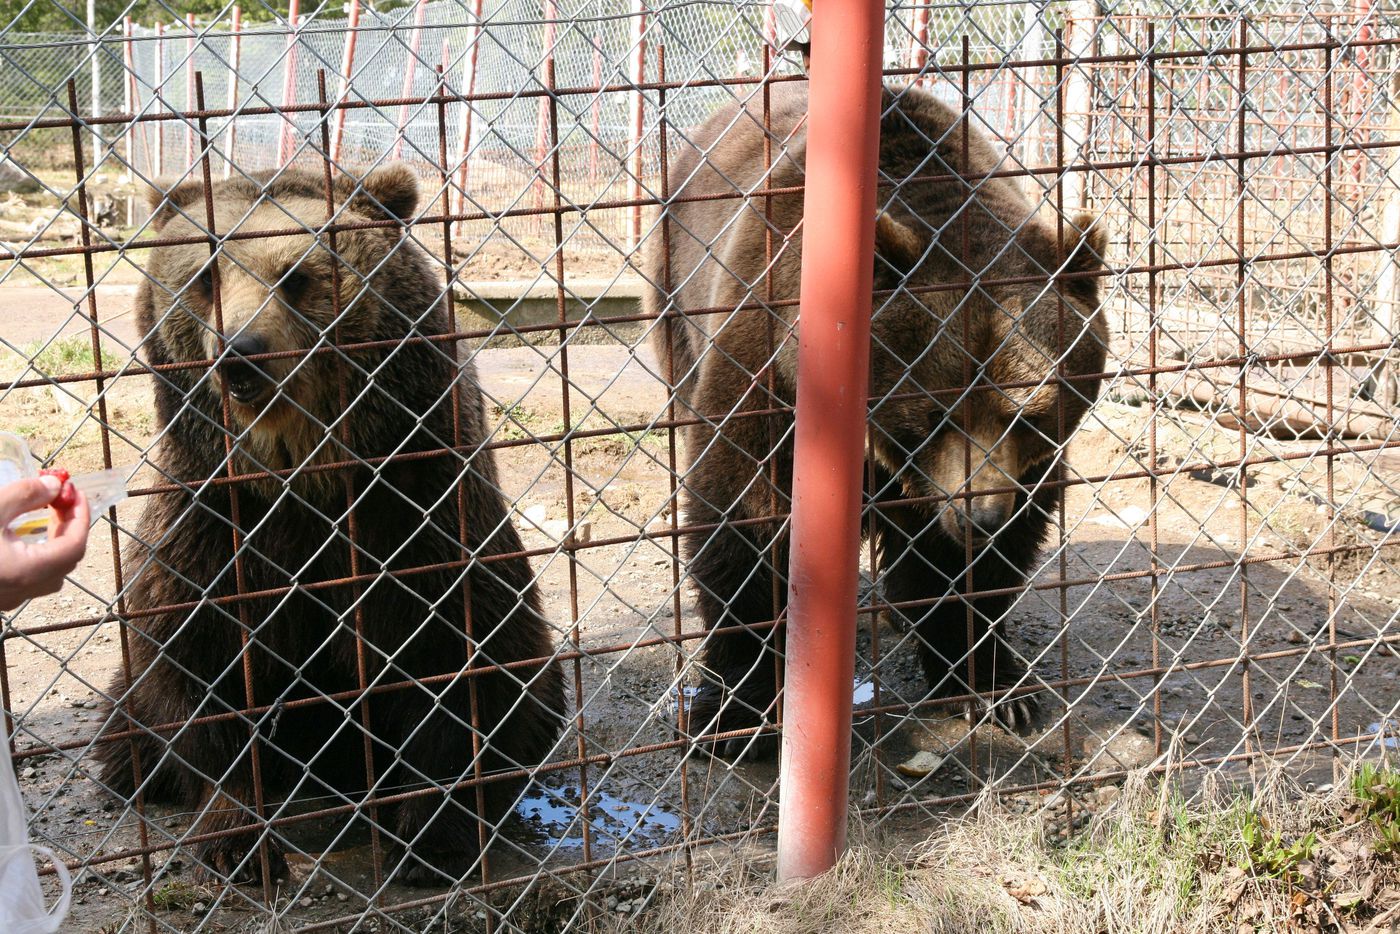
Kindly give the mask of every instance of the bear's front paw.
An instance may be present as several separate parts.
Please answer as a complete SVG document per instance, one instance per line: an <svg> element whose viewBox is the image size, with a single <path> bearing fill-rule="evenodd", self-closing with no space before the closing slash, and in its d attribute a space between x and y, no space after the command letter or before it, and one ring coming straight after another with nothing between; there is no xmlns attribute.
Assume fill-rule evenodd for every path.
<svg viewBox="0 0 1400 934"><path fill-rule="evenodd" d="M205 883L220 883L243 884L259 882L262 877L262 861L258 844L249 845L251 834L208 841L200 845L196 852L198 867L196 874L198 881ZM269 838L266 845L269 874L273 880L287 879L290 874L283 847Z"/></svg>
<svg viewBox="0 0 1400 934"><path fill-rule="evenodd" d="M398 847L396 854L399 858L399 868L394 872L392 881L412 887L445 889L461 882L471 870L476 856L477 848L474 843L457 850L425 850L419 847L408 852Z"/></svg>
<svg viewBox="0 0 1400 934"><path fill-rule="evenodd" d="M699 687L689 702L686 735L692 742L691 752L706 753L736 763L742 760L761 761L775 758L779 749L778 733L771 731L771 723L753 708L715 684L707 683ZM717 735L761 727L770 727L757 733L746 732L741 735L715 739Z"/></svg>
<svg viewBox="0 0 1400 934"><path fill-rule="evenodd" d="M964 717L971 726L988 718L1008 732L1024 735L1034 732L1040 725L1043 719L1043 712L1039 697L1042 692L1037 688L1020 688L1016 692L988 697L1000 690L1009 689L1015 681L998 685L988 684L979 688L978 696L964 701L962 705Z"/></svg>
<svg viewBox="0 0 1400 934"><path fill-rule="evenodd" d="M1043 711L1038 697L1039 691L1000 697L993 702L992 715L1001 726L1008 731L1022 735L1034 732L1041 724L1043 717Z"/></svg>

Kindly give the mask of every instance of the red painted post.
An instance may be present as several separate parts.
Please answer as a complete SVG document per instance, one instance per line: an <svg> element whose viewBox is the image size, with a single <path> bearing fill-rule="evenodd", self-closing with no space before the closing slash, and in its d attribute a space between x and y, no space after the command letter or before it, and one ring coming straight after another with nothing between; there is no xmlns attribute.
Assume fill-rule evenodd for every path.
<svg viewBox="0 0 1400 934"><path fill-rule="evenodd" d="M414 21L412 26L408 60L406 66L401 96L405 101L412 96L417 66L420 53L422 30L425 19L427 4L424 0L417 0ZM404 102L400 107L397 120L395 144L392 157L396 160L401 157L406 131L410 116L408 103Z"/></svg>
<svg viewBox="0 0 1400 934"><path fill-rule="evenodd" d="M124 16L122 30L123 39L122 54L124 68L123 91L123 111L134 118L138 105L138 90L136 84L136 76L133 43L133 24L130 16ZM134 121L125 135L125 155L126 161L125 174L135 175L134 148L134 140L137 125ZM133 223L132 219L128 216L128 224Z"/></svg>
<svg viewBox="0 0 1400 934"><path fill-rule="evenodd" d="M463 118L459 150L461 157L457 174L457 189L455 193L455 213L465 213L470 172L472 121L474 110L473 97L476 89L477 67L480 44L483 37L482 22L483 0L473 0L472 15L473 27L470 42L470 51L466 59L467 73L463 82L466 89L466 109Z"/></svg>
<svg viewBox="0 0 1400 934"><path fill-rule="evenodd" d="M925 83L928 54L928 42L930 15L930 3L926 0L915 7L914 14L915 22L911 37L910 55L911 59L911 67L919 69L913 80L916 85Z"/></svg>
<svg viewBox="0 0 1400 934"><path fill-rule="evenodd" d="M161 110L161 103L164 97L164 23L156 23L155 60L153 74L153 90L157 111ZM152 124L154 131L154 161L155 178L164 176L164 152L163 141L165 121L157 121Z"/></svg>
<svg viewBox="0 0 1400 934"><path fill-rule="evenodd" d="M642 195L641 178L644 166L642 146L642 133L644 117L644 98L641 90L634 90L630 97L630 125L629 148L632 153L628 199L639 202ZM646 0L633 0L632 55L629 70L629 78L635 87L645 82L646 58L646 21L647 9ZM640 202L631 208L628 243L634 247L640 244L642 221L642 208Z"/></svg>
<svg viewBox="0 0 1400 934"><path fill-rule="evenodd" d="M289 10L287 15L288 33L284 61L284 76L281 101L281 105L285 107L295 103L295 90L297 39L299 11L299 0L290 0ZM291 117L285 116L278 135L277 158L277 168L285 167L291 155L295 125Z"/></svg>
<svg viewBox="0 0 1400 934"><path fill-rule="evenodd" d="M185 68L186 72L186 94L185 101L187 114L196 110L194 89L196 68L195 62L196 40L196 25L194 13L186 15L185 23L187 32ZM194 128L195 130L194 118L185 117L185 146L186 152L185 169L192 168L195 162Z"/></svg>
<svg viewBox="0 0 1400 934"><path fill-rule="evenodd" d="M347 32L341 66L341 83L338 101L343 104L348 100L348 94L351 83L360 16L360 0L350 0L347 25ZM335 111L329 154L332 162L337 162L340 158L346 115L345 107L341 107Z"/></svg>
<svg viewBox="0 0 1400 934"><path fill-rule="evenodd" d="M533 188L533 206L536 211L544 205L545 175L549 156L550 124L550 96L539 97L537 116L535 177ZM551 72L555 58L557 8L554 0L543 0L543 15L542 48L543 56L540 66L548 76Z"/></svg>
<svg viewBox="0 0 1400 934"><path fill-rule="evenodd" d="M223 174L226 179L230 177L235 159L236 133L236 112L238 104L238 81L240 73L241 39L241 7L235 4L231 9L229 69L227 83L227 108L231 113L227 125L227 136Z"/></svg>
<svg viewBox="0 0 1400 934"><path fill-rule="evenodd" d="M805 216L823 218L803 231L798 369L778 843L778 879L808 878L829 869L845 846L851 734L861 496L866 433L884 5L880 0L824 0L814 5L806 162Z"/></svg>
<svg viewBox="0 0 1400 934"><path fill-rule="evenodd" d="M591 133L589 175L590 181L596 180L598 175L599 152L601 125L600 118L601 114L602 92L596 91L591 106ZM592 79L593 88L602 88L603 58L601 34L595 34Z"/></svg>

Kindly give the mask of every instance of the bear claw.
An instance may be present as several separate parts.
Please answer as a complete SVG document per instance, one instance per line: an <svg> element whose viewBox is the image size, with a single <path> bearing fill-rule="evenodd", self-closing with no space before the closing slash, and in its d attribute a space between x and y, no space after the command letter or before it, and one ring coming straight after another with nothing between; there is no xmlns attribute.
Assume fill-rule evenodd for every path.
<svg viewBox="0 0 1400 934"><path fill-rule="evenodd" d="M196 876L199 881L215 883L246 884L260 881L262 865L257 844L248 849L233 840L223 839L202 844L198 851ZM290 872L284 849L278 844L270 840L266 843L269 870L272 880L288 879Z"/></svg>

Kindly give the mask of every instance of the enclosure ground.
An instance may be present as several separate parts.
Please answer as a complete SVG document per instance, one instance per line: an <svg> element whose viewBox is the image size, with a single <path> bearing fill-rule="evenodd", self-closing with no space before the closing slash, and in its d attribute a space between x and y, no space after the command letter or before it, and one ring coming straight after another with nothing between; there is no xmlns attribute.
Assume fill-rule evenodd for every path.
<svg viewBox="0 0 1400 934"><path fill-rule="evenodd" d="M1400 585L1371 515L1392 513L1394 466L1389 452L1338 458L1336 486L1349 491L1335 520L1313 492L1326 487L1320 458L1279 459L1250 471L1248 553L1308 551L1330 541L1366 546L1334 560L1337 638L1374 641L1365 651L1313 651L1329 639L1328 559L1315 557L1241 565L1240 497L1225 473L1192 466L1237 456L1240 436L1191 411L1158 420L1157 537L1156 662L1174 670L1161 680L1161 718L1153 718L1153 624L1148 480L1137 479L1072 485L1067 496L1064 577L1087 582L1065 590L1066 627L1056 589L1030 590L1011 612L1012 641L1044 680L1077 679L1059 698L1046 691L1047 729L1023 738L922 707L916 717L858 712L854 805L962 796L986 783L1000 788L1141 768L1168 751L1180 764L1288 750L1330 733L1329 678L1344 686L1336 711L1340 739L1383 728L1390 714L1378 699L1397 696L1397 666L1379 635L1395 611ZM631 426L633 431L572 441L573 481L566 484L563 443L506 445L496 454L527 548L554 549L567 528L569 486L579 536L622 543L550 555L533 563L558 637L600 652L580 661L584 751L611 754L672 739L678 649L665 645L615 650L676 632L670 539L642 537L670 525L668 439L663 431L637 430L665 411L665 396L649 346L569 346L571 427ZM528 790L492 859L493 880L580 861L586 847L593 858L767 826L776 818L773 762L731 764L672 751L618 757L588 772L589 821L579 815L579 771L556 771ZM99 695L120 660L116 625L26 635L6 642L9 698L21 749L95 733ZM171 927L237 930L258 892L198 888L189 858L161 851L148 889L138 858L92 865L80 877L73 917L83 931L119 922L147 890ZM71 857L90 861L137 844L137 821L89 780L89 762L77 751L27 757L18 764L26 799L36 811L36 835ZM564 433L560 347L519 346L474 352L498 442ZM289 922L353 915L373 888L367 834L324 854L332 827L290 825L295 875L279 893ZM0 404L0 421L75 472L102 466L97 423L80 415L96 402L92 382L12 390ZM1102 400L1072 442L1069 463L1085 477L1133 472L1145 457L1151 407ZM857 703L888 705L921 700L924 688L909 637L881 620L878 661L868 613L861 624ZM71 588L29 605L14 623L22 631L104 613L114 592L110 537L103 523ZM149 382L120 378L104 387L115 464L136 463L153 436ZM0 297L38 336L73 328L72 305L7 287ZM131 348L130 286L102 287L98 304L112 338ZM869 817L871 832L923 832L945 819L946 808L929 806ZM83 337L57 343L40 365L59 372L91 370ZM1097 810L1099 792L1076 795L1076 819L1049 824L1046 833L1065 839ZM625 877L646 879L678 858L673 852L617 869ZM1249 664L1253 721L1244 730L1241 654L1274 656ZM1297 454L1318 442L1281 442L1250 436L1256 453ZM152 830L179 835L188 815L151 811ZM698 627L692 592L682 584L680 630ZM119 526L130 530L146 500L136 497L118 508ZM605 881L576 872L559 877L576 895ZM380 894L390 903L422 897L422 892L394 887ZM1057 581L1062 569L1050 561L1035 584ZM556 749L561 760L578 753L572 733ZM1019 796L1027 810L1044 810L1041 794ZM19 376L22 361L12 356L6 374ZM570 561L578 584L571 602Z"/></svg>

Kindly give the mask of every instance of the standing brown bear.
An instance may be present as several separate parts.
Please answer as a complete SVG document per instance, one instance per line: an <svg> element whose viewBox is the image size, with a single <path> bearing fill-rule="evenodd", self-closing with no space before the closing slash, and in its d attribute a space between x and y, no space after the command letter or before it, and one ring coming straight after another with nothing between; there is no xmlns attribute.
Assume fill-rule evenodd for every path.
<svg viewBox="0 0 1400 934"><path fill-rule="evenodd" d="M895 611L914 632L929 690L937 697L1010 689L993 708L1002 724L1025 730L1038 719L1026 669L1004 637L1003 619L1030 571L1061 498L1064 442L1096 395L1107 342L1097 294L1105 238L1083 217L1061 237L1011 178L983 177L1007 167L991 143L925 90L890 87L883 94L876 255L872 338L868 477L877 574L886 602L914 604ZM666 230L655 231L646 263L648 311L672 318L655 326L656 344L688 416L704 420L688 429L684 502L688 527L683 546L704 622L710 630L701 653L702 683L689 709L693 736L753 727L775 719L775 651L781 651L782 631L770 624L786 600L786 524L770 518L790 510L801 230L822 218L804 217L801 193L763 195L804 184L806 89L784 84L771 89L772 170L765 176L762 98L720 111L692 135L671 164ZM970 572L972 591L1008 591L965 601ZM1057 362L1067 376L1089 378L1056 381ZM936 288L972 279L973 287ZM975 617L969 643L967 604Z"/></svg>
<svg viewBox="0 0 1400 934"><path fill-rule="evenodd" d="M105 734L136 733L97 743L101 781L120 797L172 802L198 814L192 835L216 835L199 844L198 859L209 872L240 881L256 870L264 841L278 872L285 870L286 838L257 824L254 767L258 768L267 815L282 814L293 796L327 808L349 803L384 828L392 879L417 884L445 884L460 877L477 856L479 820L490 834L512 807L521 778L468 784L477 774L532 769L550 753L563 721L562 680L556 663L536 661L469 678L466 670L551 657L554 641L495 472L474 368L451 340L430 340L455 331L442 281L429 258L397 221L415 213L419 187L406 167L392 166L333 185L339 225L379 221L379 226L338 232L331 251L322 177L298 171L218 182L212 190L215 234L226 238L211 261L203 185L188 182L152 199L157 235L192 242L154 248L136 301L145 354L154 370L159 443L151 459L163 477L180 488L150 498L124 560L131 631L129 667L115 676ZM371 348L269 357L259 355L332 347L336 343ZM378 806L364 797L371 781L378 797L429 790ZM229 486L220 482L230 471L238 475L286 471ZM372 687L408 684L360 696L361 678ZM245 236L288 229L304 231L291 236ZM225 394L233 432L223 428Z"/></svg>

